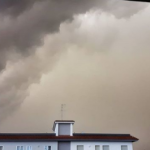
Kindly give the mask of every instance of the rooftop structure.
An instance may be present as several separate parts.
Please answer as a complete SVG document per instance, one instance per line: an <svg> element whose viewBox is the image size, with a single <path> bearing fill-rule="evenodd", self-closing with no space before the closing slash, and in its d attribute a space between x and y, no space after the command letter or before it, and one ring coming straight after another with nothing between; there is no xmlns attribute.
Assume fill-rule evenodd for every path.
<svg viewBox="0 0 150 150"><path fill-rule="evenodd" d="M54 133L0 133L0 150L52 150L133 150L132 143L138 141L138 139L134 137L129 134L112 134L92 133L73 133L73 126L75 122L76 121L70 120L56 120L53 125L53 129Z"/></svg>

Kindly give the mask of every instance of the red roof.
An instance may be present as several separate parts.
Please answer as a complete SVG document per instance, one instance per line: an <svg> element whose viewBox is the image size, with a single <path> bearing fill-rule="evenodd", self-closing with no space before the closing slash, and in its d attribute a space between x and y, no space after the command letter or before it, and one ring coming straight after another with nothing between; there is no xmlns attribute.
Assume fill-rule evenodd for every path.
<svg viewBox="0 0 150 150"><path fill-rule="evenodd" d="M134 142L138 140L138 139L134 137L129 134L92 134L88 133L86 134L76 133L72 135L74 136L56 136L55 134L43 133L11 133L13 134L7 133L1 133L0 136L0 142L2 141L6 142L13 141L46 141L105 141L110 142L108 141L117 142Z"/></svg>

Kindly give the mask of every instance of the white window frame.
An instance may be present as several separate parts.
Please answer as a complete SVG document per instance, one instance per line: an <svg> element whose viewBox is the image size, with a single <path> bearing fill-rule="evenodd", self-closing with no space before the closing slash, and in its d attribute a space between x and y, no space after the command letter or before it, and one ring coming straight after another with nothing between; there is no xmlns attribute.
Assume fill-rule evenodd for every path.
<svg viewBox="0 0 150 150"><path fill-rule="evenodd" d="M77 150L78 150L78 146L83 146L83 150L84 150L84 145L77 145Z"/></svg>
<svg viewBox="0 0 150 150"><path fill-rule="evenodd" d="M16 148L16 150L18 150L17 147L23 147L23 150L24 150L24 146L22 145L17 145ZM20 149L19 148L19 150L20 150Z"/></svg>
<svg viewBox="0 0 150 150"><path fill-rule="evenodd" d="M128 150L128 145L121 145L121 150L122 150L122 147L125 146L127 147L127 150Z"/></svg>
<svg viewBox="0 0 150 150"><path fill-rule="evenodd" d="M26 150L32 150L32 146L31 145L27 145L29 146L26 146Z"/></svg>
<svg viewBox="0 0 150 150"><path fill-rule="evenodd" d="M108 145L103 145L102 148L102 150L104 150L104 146L108 146L109 150L110 150L110 146Z"/></svg>
<svg viewBox="0 0 150 150"><path fill-rule="evenodd" d="M51 150L52 150L52 146L50 145L46 145L48 146L44 146L44 150L48 150L48 147L51 147Z"/></svg>

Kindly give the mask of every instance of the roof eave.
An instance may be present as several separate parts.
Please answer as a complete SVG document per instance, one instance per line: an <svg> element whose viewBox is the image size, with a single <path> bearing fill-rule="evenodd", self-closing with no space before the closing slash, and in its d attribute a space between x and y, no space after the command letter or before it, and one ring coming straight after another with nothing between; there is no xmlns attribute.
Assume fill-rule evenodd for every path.
<svg viewBox="0 0 150 150"><path fill-rule="evenodd" d="M57 141L75 141L82 142L80 141L84 142L82 141L87 142L135 142L139 140L115 140L111 139L113 140L103 139L100 140L96 139L35 139L37 140L33 139L19 139L21 140L17 139L18 140L14 139L9 139L11 140L0 140L0 142L42 142Z"/></svg>

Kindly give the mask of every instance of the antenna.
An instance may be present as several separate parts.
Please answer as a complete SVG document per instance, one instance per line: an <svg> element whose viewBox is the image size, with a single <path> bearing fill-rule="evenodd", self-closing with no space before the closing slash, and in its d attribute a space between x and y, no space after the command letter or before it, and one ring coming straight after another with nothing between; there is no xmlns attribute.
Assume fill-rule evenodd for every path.
<svg viewBox="0 0 150 150"><path fill-rule="evenodd" d="M61 120L63 120L64 114L64 108L66 104L61 104Z"/></svg>

